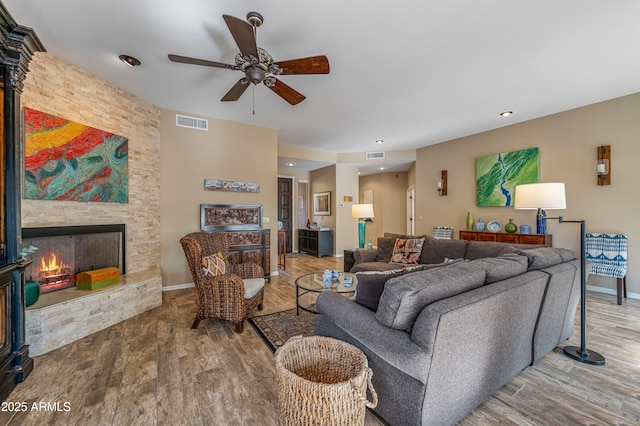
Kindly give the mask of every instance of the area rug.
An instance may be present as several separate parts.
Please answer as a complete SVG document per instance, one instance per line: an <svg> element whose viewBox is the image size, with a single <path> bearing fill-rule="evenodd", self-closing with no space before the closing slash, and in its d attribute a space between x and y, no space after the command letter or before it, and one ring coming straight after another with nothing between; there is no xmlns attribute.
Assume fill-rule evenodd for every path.
<svg viewBox="0 0 640 426"><path fill-rule="evenodd" d="M314 330L319 322L321 316L300 309L300 315L296 315L296 309L291 309L266 315L249 318L248 321L254 328L273 352L287 341L291 337L299 335L306 336L312 336Z"/></svg>

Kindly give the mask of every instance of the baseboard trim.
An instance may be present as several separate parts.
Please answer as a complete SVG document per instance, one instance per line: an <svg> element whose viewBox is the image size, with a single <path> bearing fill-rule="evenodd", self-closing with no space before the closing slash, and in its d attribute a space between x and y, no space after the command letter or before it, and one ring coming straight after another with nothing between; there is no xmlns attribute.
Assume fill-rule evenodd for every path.
<svg viewBox="0 0 640 426"><path fill-rule="evenodd" d="M194 283L190 282L191 283L175 284L176 285L163 286L162 289L163 292L168 291L172 291L184 289L191 288L195 287ZM277 276L280 274L276 271L270 273L270 276Z"/></svg>
<svg viewBox="0 0 640 426"><path fill-rule="evenodd" d="M615 296L618 294L617 293L616 289L606 288L594 286L591 286L587 285L586 288L589 291L611 295ZM627 292L627 298L631 299L640 300L640 293L635 293Z"/></svg>
<svg viewBox="0 0 640 426"><path fill-rule="evenodd" d="M186 283L182 284L179 284L167 286L163 286L162 289L163 292L167 291L171 291L184 289L191 288L195 287L194 283Z"/></svg>

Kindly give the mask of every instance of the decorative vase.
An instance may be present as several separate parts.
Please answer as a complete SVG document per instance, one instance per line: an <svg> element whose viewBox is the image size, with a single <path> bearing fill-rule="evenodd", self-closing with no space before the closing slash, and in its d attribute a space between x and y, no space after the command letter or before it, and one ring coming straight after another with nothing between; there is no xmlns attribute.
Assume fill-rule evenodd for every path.
<svg viewBox="0 0 640 426"><path fill-rule="evenodd" d="M517 232L518 227L517 226L515 223L513 223L512 219L509 219L509 223L506 224L504 228L506 233L513 233Z"/></svg>
<svg viewBox="0 0 640 426"><path fill-rule="evenodd" d="M37 302L39 298L40 292L40 288L39 284L35 281L30 280L25 282L25 306L29 306Z"/></svg>
<svg viewBox="0 0 640 426"><path fill-rule="evenodd" d="M520 233L523 234L529 234L530 232L530 226L525 224L521 225L520 226Z"/></svg>
<svg viewBox="0 0 640 426"><path fill-rule="evenodd" d="M475 225L475 230L479 232L484 231L485 229L485 225L482 220L483 219L478 219L477 223Z"/></svg>
<svg viewBox="0 0 640 426"><path fill-rule="evenodd" d="M472 231L474 226L473 214L469 211L467 215L466 223L466 227L468 231Z"/></svg>

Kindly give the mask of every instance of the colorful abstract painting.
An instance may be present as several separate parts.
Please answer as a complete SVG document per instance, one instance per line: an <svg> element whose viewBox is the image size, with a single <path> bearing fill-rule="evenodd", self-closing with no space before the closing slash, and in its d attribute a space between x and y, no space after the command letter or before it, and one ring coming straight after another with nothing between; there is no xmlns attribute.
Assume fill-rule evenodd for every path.
<svg viewBox="0 0 640 426"><path fill-rule="evenodd" d="M84 201L128 203L128 139L124 137L31 109L24 108L25 134L25 180L24 199Z"/></svg>
<svg viewBox="0 0 640 426"><path fill-rule="evenodd" d="M476 160L477 205L482 207L487 206L512 206L514 202L515 187L520 184L537 183L539 178L539 153L537 147L523 150L501 153L481 157Z"/></svg>

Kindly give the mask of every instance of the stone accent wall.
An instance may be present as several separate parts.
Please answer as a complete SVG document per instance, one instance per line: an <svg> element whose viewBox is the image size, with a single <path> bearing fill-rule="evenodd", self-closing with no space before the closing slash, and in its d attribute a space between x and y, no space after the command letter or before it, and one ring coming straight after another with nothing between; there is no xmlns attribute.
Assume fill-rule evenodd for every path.
<svg viewBox="0 0 640 426"><path fill-rule="evenodd" d="M129 204L35 200L22 200L22 227L126 223L127 237L127 274L160 267L160 109L153 105L87 72L48 53L37 52L30 64L21 100L23 106L61 117L120 135L128 138Z"/></svg>

